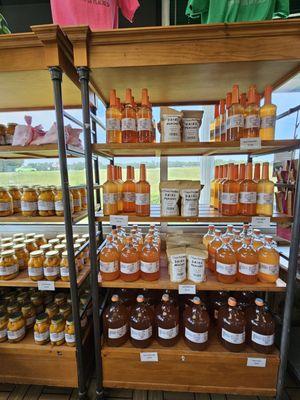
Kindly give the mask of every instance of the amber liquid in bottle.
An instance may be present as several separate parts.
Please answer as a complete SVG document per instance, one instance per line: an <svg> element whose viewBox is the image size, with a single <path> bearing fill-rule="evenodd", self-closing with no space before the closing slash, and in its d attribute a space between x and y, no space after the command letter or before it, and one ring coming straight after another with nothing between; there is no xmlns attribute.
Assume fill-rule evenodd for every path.
<svg viewBox="0 0 300 400"><path fill-rule="evenodd" d="M214 203L216 194L216 188L218 176L219 166L215 166L214 173L214 179L211 181L210 186L210 206L213 207L214 207Z"/></svg>
<svg viewBox="0 0 300 400"><path fill-rule="evenodd" d="M208 268L213 272L215 272L216 268L216 251L222 246L221 231L217 229L215 229L215 236L213 240L209 243L208 248Z"/></svg>
<svg viewBox="0 0 300 400"><path fill-rule="evenodd" d="M215 182L214 195L214 209L218 209L219 205L219 200L220 196L219 192L220 188L220 183L222 179L223 175L223 165L220 165L217 171L217 178Z"/></svg>
<svg viewBox="0 0 300 400"><path fill-rule="evenodd" d="M233 86L232 97L232 102L231 107L230 107L228 112L229 116L229 130L227 140L231 141L235 141L240 139L243 135L244 125L244 110L242 106L239 101L239 88L238 84Z"/></svg>
<svg viewBox="0 0 300 400"><path fill-rule="evenodd" d="M116 93L115 89L114 89L110 91L110 106L106 111L106 142L109 143L122 143L121 122L122 115L121 112L118 107L116 97Z"/></svg>
<svg viewBox="0 0 300 400"><path fill-rule="evenodd" d="M118 187L117 183L113 180L113 165L108 165L107 168L107 180L103 185L103 214L107 216L108 215L113 215L118 213Z"/></svg>
<svg viewBox="0 0 300 400"><path fill-rule="evenodd" d="M232 93L230 92L229 91L226 95L226 140L224 141L227 141L229 137L230 131L230 120L229 111L231 107L232 103Z"/></svg>
<svg viewBox="0 0 300 400"><path fill-rule="evenodd" d="M258 253L259 269L258 277L261 282L270 283L275 283L279 276L279 254L277 250L272 246L272 237L266 234L265 239L265 245L259 249Z"/></svg>
<svg viewBox="0 0 300 400"><path fill-rule="evenodd" d="M155 317L156 325L156 336L158 343L165 347L169 347L173 346L177 343L179 336L179 312L177 307L171 302L168 294L163 294L161 303L156 307Z"/></svg>
<svg viewBox="0 0 300 400"><path fill-rule="evenodd" d="M104 331L104 336L106 340L108 346L115 347L119 347L125 344L129 337L129 327L128 320L129 318L127 310L124 304L120 300L118 295L113 295L111 299L112 303L107 307L104 313L103 319Z"/></svg>
<svg viewBox="0 0 300 400"><path fill-rule="evenodd" d="M146 89L142 89L142 97L141 106L138 111L137 114L137 122L138 138L138 142L143 143L151 143L153 142L152 119L152 114L151 110L149 106L148 94L148 90Z"/></svg>
<svg viewBox="0 0 300 400"><path fill-rule="evenodd" d="M106 244L100 252L100 270L101 276L103 281L110 281L114 280L118 278L120 274L119 267L119 252L117 248L113 243L113 237L109 234L106 239Z"/></svg>
<svg viewBox="0 0 300 400"><path fill-rule="evenodd" d="M123 182L120 178L120 171L121 167L117 166L114 166L113 169L113 179L117 185L118 187L118 196L117 200L118 208L118 213L122 213L123 209Z"/></svg>
<svg viewBox="0 0 300 400"><path fill-rule="evenodd" d="M268 216L272 216L273 214L274 191L274 184L269 178L269 163L265 162L267 163L263 163L262 175L262 179L258 181L257 188L257 204L256 211L258 215Z"/></svg>
<svg viewBox="0 0 300 400"><path fill-rule="evenodd" d="M254 175L253 180L257 183L259 182L260 178L260 163L256 163L254 166Z"/></svg>
<svg viewBox="0 0 300 400"><path fill-rule="evenodd" d="M225 104L226 100L224 99L223 98L220 102L220 121L221 137L221 141L224 142L226 141L226 131L227 133L226 126L226 117Z"/></svg>
<svg viewBox="0 0 300 400"><path fill-rule="evenodd" d="M128 213L135 212L135 194L136 188L134 180L134 167L128 166L127 167L127 178L123 185L123 209L124 213Z"/></svg>
<svg viewBox="0 0 300 400"><path fill-rule="evenodd" d="M139 257L137 249L133 246L132 237L126 237L126 243L122 250L120 254L120 277L123 281L128 282L132 282L138 280L140 277L140 268Z"/></svg>
<svg viewBox="0 0 300 400"><path fill-rule="evenodd" d="M233 216L238 214L238 207L239 187L238 183L234 178L234 164L229 164L229 168L228 179L223 182L221 192L222 190L221 201L221 211L222 215L229 215Z"/></svg>
<svg viewBox="0 0 300 400"><path fill-rule="evenodd" d="M215 110L214 114L215 118L214 123L214 141L217 142L221 141L221 123L220 119L219 104L215 104Z"/></svg>
<svg viewBox="0 0 300 400"><path fill-rule="evenodd" d="M275 136L276 111L277 109L276 105L272 104L272 99L271 101L272 93L272 86L266 86L264 94L265 103L260 109L260 113L261 123L260 128L259 135L262 140L274 140Z"/></svg>
<svg viewBox="0 0 300 400"><path fill-rule="evenodd" d="M236 229L233 229L233 232L234 236L230 244L234 251L236 253L238 250L242 245L242 240L240 236L240 230Z"/></svg>
<svg viewBox="0 0 300 400"><path fill-rule="evenodd" d="M254 310L250 315L250 319L248 328L249 332L250 346L256 351L260 353L269 354L274 350L275 328L275 322L273 317L270 312L266 310L264 303L262 299L257 298L255 301L256 306Z"/></svg>
<svg viewBox="0 0 300 400"><path fill-rule="evenodd" d="M222 177L219 181L218 186L218 209L221 213L222 203L222 194L223 184L228 178L229 168L229 164L225 164L224 166L223 164L223 170Z"/></svg>
<svg viewBox="0 0 300 400"><path fill-rule="evenodd" d="M236 281L237 275L237 265L236 256L230 244L230 237L223 237L223 245L216 250L216 274L218 282L227 283L232 283Z"/></svg>
<svg viewBox="0 0 300 400"><path fill-rule="evenodd" d="M256 251L253 247L251 243L251 237L247 237L243 239L243 244L236 254L238 265L238 272L237 277L239 281L249 284L253 284L257 282L258 276L258 255Z"/></svg>
<svg viewBox="0 0 300 400"><path fill-rule="evenodd" d="M245 125L243 133L243 137L247 138L254 137L259 137L260 122L259 109L257 102L256 88L254 86L250 86L248 93L248 104L245 110Z"/></svg>
<svg viewBox="0 0 300 400"><path fill-rule="evenodd" d="M135 109L133 105L133 101L131 91L131 89L126 89L125 107L124 108L122 112L122 119L121 123L122 135L122 142L125 143L137 143L138 140L136 126L136 113Z"/></svg>
<svg viewBox="0 0 300 400"><path fill-rule="evenodd" d="M207 250L210 243L211 243L215 236L215 230L214 225L209 225L208 227L208 231L203 237L203 243L205 246Z"/></svg>
<svg viewBox="0 0 300 400"><path fill-rule="evenodd" d="M137 298L137 303L132 309L130 317L130 339L133 346L139 348L144 348L149 347L153 339L153 334L154 316L151 307L145 303L144 295L139 295Z"/></svg>
<svg viewBox="0 0 300 400"><path fill-rule="evenodd" d="M262 246L263 248L264 244L263 238L259 229L253 229L252 240L252 245L257 252Z"/></svg>
<svg viewBox="0 0 300 400"><path fill-rule="evenodd" d="M153 239L150 235L145 241L145 243L141 251L140 257L141 279L148 281L154 281L159 279L160 272L159 271L159 254L158 249L155 248L153 244Z"/></svg>
<svg viewBox="0 0 300 400"><path fill-rule="evenodd" d="M225 237L229 237L229 243L231 243L235 237L234 231L233 233L234 228L232 224L228 224L227 227L227 228L223 235L222 236L222 240Z"/></svg>
<svg viewBox="0 0 300 400"><path fill-rule="evenodd" d="M145 164L141 164L140 167L140 179L136 184L135 208L136 215L139 216L149 216L150 214L150 185L146 180L146 169Z"/></svg>
<svg viewBox="0 0 300 400"><path fill-rule="evenodd" d="M240 183L240 196L239 211L241 215L251 216L256 215L257 190L257 183L254 182L252 178L252 163L248 163L246 166L246 175L245 180Z"/></svg>

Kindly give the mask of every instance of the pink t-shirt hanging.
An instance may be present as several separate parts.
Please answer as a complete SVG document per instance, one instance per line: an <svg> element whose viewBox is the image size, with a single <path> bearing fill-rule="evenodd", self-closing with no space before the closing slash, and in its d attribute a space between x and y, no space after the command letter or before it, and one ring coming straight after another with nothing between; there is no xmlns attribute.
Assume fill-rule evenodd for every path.
<svg viewBox="0 0 300 400"><path fill-rule="evenodd" d="M101 30L118 28L118 8L120 7L122 13L125 18L132 22L135 13L139 6L139 0L51 0L51 5L53 22L62 26L75 25L89 25L92 30Z"/></svg>

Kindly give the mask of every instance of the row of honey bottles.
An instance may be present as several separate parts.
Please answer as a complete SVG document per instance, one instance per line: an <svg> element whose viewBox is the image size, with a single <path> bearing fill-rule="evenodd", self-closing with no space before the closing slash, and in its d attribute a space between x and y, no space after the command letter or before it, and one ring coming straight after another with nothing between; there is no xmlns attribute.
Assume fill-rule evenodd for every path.
<svg viewBox="0 0 300 400"><path fill-rule="evenodd" d="M151 143L155 142L155 126L152 115L152 108L149 100L148 91L146 88L142 89L140 107L136 104L132 95L132 91L128 88L125 95L125 103L121 105L120 98L116 97L116 92L115 88L110 91L110 105L106 112L106 143Z"/></svg>
<svg viewBox="0 0 300 400"><path fill-rule="evenodd" d="M146 180L146 169L145 164L140 164L140 172L139 181L135 182L135 174L134 167L130 166L127 166L127 175L125 183L122 179L122 168L119 166L107 165L107 180L103 185L103 211L104 215L114 215L122 213L134 213L138 216L150 216L150 185Z"/></svg>
<svg viewBox="0 0 300 400"><path fill-rule="evenodd" d="M222 215L226 215L233 216L238 215L253 216L257 215L268 216L272 216L273 212L274 192L274 184L269 178L269 163L265 162L262 166L262 176L260 173L261 167L259 163L255 164L253 176L253 167L252 163L242 164L237 165L232 163L224 165L215 166L214 178L211 183L210 188L210 206L220 211Z"/></svg>
<svg viewBox="0 0 300 400"><path fill-rule="evenodd" d="M264 105L260 108L260 96L254 84L250 86L247 93L239 93L239 85L233 85L232 92L228 92L225 99L220 100L219 104L215 104L214 120L210 125L210 141L235 141L244 138L259 137L263 140L274 140L275 132L276 113L277 107L273 104L271 99L272 93L272 86L266 86L264 93Z"/></svg>
<svg viewBox="0 0 300 400"><path fill-rule="evenodd" d="M206 306L197 295L185 302L182 314L179 310L178 305L170 293L164 293L159 304L154 307L147 302L144 295L138 295L135 303L129 310L118 295L114 294L111 299L111 303L104 312L104 336L108 345L114 347L122 346L129 339L133 346L139 348L146 348L150 346L155 338L160 345L167 347L175 346L181 335L189 348L196 351L201 351L207 349L215 330L221 343L228 351L237 352L244 350L247 342L255 351L262 353L271 353L274 347L275 329L275 323L271 314L266 308L263 299L256 298L254 304L248 307L244 313L238 306L235 297L229 297L227 303L219 309L217 317L212 319L218 323L214 328Z"/></svg>
<svg viewBox="0 0 300 400"><path fill-rule="evenodd" d="M111 281L119 278L126 282L132 282L141 278L146 281L153 281L159 278L160 239L160 235L157 229L153 226L150 227L148 232L144 238L140 228L134 226L131 230L128 236L124 229L120 227L113 229L111 234L107 235L105 245L99 253L100 272L102 281Z"/></svg>
<svg viewBox="0 0 300 400"><path fill-rule="evenodd" d="M226 232L222 235L221 230L215 228L211 224L208 231L204 237L203 242L208 250L208 267L216 276L218 280L223 283L232 283L237 280L249 284L253 284L259 281L266 283L275 283L279 276L279 254L276 248L276 244L270 235L262 236L259 229L253 229L252 233L246 223L242 231L234 229L232 225L228 225Z"/></svg>

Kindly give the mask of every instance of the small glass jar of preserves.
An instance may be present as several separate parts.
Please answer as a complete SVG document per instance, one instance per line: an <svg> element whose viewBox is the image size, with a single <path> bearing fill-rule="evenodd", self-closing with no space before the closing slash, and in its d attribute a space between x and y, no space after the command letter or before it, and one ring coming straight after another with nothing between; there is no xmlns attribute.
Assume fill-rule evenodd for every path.
<svg viewBox="0 0 300 400"><path fill-rule="evenodd" d="M5 134L6 136L6 126L2 124L0 124L0 146L5 145L6 143Z"/></svg>
<svg viewBox="0 0 300 400"><path fill-rule="evenodd" d="M54 203L55 209L55 214L58 216L63 216L64 214L63 195L61 187L57 188L55 195ZM72 191L69 191L70 205L71 210L71 214L75 213L74 212L73 196L71 192Z"/></svg>
<svg viewBox="0 0 300 400"><path fill-rule="evenodd" d="M75 256L75 260L76 272L77 273L81 271L84 265L84 259L83 252L81 252ZM76 254L79 250L81 246L77 243L75 243L74 246L74 254Z"/></svg>
<svg viewBox="0 0 300 400"><path fill-rule="evenodd" d="M15 278L19 273L19 266L17 257L15 256L15 252L12 248L12 250L8 250L4 251L0 254L0 280L10 280Z"/></svg>
<svg viewBox="0 0 300 400"><path fill-rule="evenodd" d="M41 245L47 244L47 241L44 234L38 234L34 236L35 241L37 246L40 248Z"/></svg>
<svg viewBox="0 0 300 400"><path fill-rule="evenodd" d="M35 251L38 250L38 247L34 238L29 238L31 239L25 239L24 242L26 246L26 248L29 253L30 255L30 253Z"/></svg>
<svg viewBox="0 0 300 400"><path fill-rule="evenodd" d="M18 294L16 299L20 306L24 305L23 304L28 302L29 300L29 295L27 291L20 291Z"/></svg>
<svg viewBox="0 0 300 400"><path fill-rule="evenodd" d="M54 203L55 197L53 191L49 188L42 187L44 188L40 188L40 192L38 198L38 211L40 216L44 216L45 217L50 216L54 216L55 214L55 210Z"/></svg>
<svg viewBox="0 0 300 400"><path fill-rule="evenodd" d="M59 277L60 259L58 251L54 250L47 252L45 256L46 258L44 264L44 276L47 280L52 281L56 281Z"/></svg>
<svg viewBox="0 0 300 400"><path fill-rule="evenodd" d="M3 342L7 340L7 331L8 317L6 313L4 312L0 312L0 343Z"/></svg>
<svg viewBox="0 0 300 400"><path fill-rule="evenodd" d="M59 309L57 304L53 302L49 304L46 307L45 311L48 315L49 319L50 320L59 313Z"/></svg>
<svg viewBox="0 0 300 400"><path fill-rule="evenodd" d="M62 259L62 254L65 250L65 245L63 244L57 244L54 246L54 250L58 251L59 254Z"/></svg>
<svg viewBox="0 0 300 400"><path fill-rule="evenodd" d="M39 292L35 292L30 295L30 300L35 308L36 314L37 315L41 314L42 313L44 309L43 302L43 297L41 293Z"/></svg>
<svg viewBox="0 0 300 400"><path fill-rule="evenodd" d="M64 234L59 234L55 237L61 242L63 242L61 241L66 239L66 235Z"/></svg>
<svg viewBox="0 0 300 400"><path fill-rule="evenodd" d="M50 323L49 318L47 313L41 313L36 317L36 321L34 327L34 340L36 344L40 345L44 345L48 343L50 339Z"/></svg>
<svg viewBox="0 0 300 400"><path fill-rule="evenodd" d="M74 213L80 212L82 210L81 201L81 195L78 189L77 188L73 188L69 191L72 193L73 199Z"/></svg>
<svg viewBox="0 0 300 400"><path fill-rule="evenodd" d="M25 320L22 313L18 311L9 316L9 320L7 326L7 334L8 342L13 343L19 342L20 341L24 338L26 333Z"/></svg>
<svg viewBox="0 0 300 400"><path fill-rule="evenodd" d="M5 134L5 144L8 145L12 145L14 132L17 125L16 123L8 123L7 126Z"/></svg>
<svg viewBox="0 0 300 400"><path fill-rule="evenodd" d="M65 251L62 253L62 257L60 267L60 274L62 281L69 282L70 280L69 272L68 255L67 251Z"/></svg>
<svg viewBox="0 0 300 400"><path fill-rule="evenodd" d="M77 190L80 192L81 198L81 206L82 210L88 209L87 208L87 191L85 187L81 187Z"/></svg>
<svg viewBox="0 0 300 400"><path fill-rule="evenodd" d="M6 310L8 315L10 315L16 312L17 312L21 311L21 307L19 303L15 300L13 300L8 303L7 302Z"/></svg>
<svg viewBox="0 0 300 400"><path fill-rule="evenodd" d="M21 311L25 319L25 323L26 329L29 329L33 327L35 322L36 316L36 312L35 308L31 302L30 301L25 303L24 303L21 308Z"/></svg>
<svg viewBox="0 0 300 400"><path fill-rule="evenodd" d="M58 314L51 319L50 330L50 340L52 345L58 346L62 345L65 341L65 333L64 335L65 327L65 323L63 317L59 314Z"/></svg>
<svg viewBox="0 0 300 400"><path fill-rule="evenodd" d="M56 244L60 244L60 243L59 239L55 238L51 239L48 241L48 244L52 244L51 245L54 249L54 246L58 245Z"/></svg>
<svg viewBox="0 0 300 400"><path fill-rule="evenodd" d="M47 291L43 292L43 303L45 307L49 304L53 302L54 300L54 296L52 292L50 291Z"/></svg>
<svg viewBox="0 0 300 400"><path fill-rule="evenodd" d="M39 249L40 250L42 250L44 254L45 256L45 254L53 249L52 245L48 243L41 245Z"/></svg>
<svg viewBox="0 0 300 400"><path fill-rule="evenodd" d="M12 197L9 192L5 187L0 187L0 217L3 217L13 215L13 201Z"/></svg>
<svg viewBox="0 0 300 400"><path fill-rule="evenodd" d="M3 244L9 243L12 243L13 241L13 237L6 237L4 239L3 237L0 241L2 247Z"/></svg>
<svg viewBox="0 0 300 400"><path fill-rule="evenodd" d="M72 308L69 304L65 303L59 307L59 314L62 315L65 320L70 316L72 312Z"/></svg>
<svg viewBox="0 0 300 400"><path fill-rule="evenodd" d="M14 245L19 244L23 244L25 239L24 237L22 238L15 238L13 239L13 243Z"/></svg>
<svg viewBox="0 0 300 400"><path fill-rule="evenodd" d="M10 291L6 293L5 294L3 298L6 303L8 303L16 300L16 292L14 291Z"/></svg>
<svg viewBox="0 0 300 400"><path fill-rule="evenodd" d="M34 236L37 234L35 233L27 233L26 235L25 233L25 238L28 239L34 239Z"/></svg>
<svg viewBox="0 0 300 400"><path fill-rule="evenodd" d="M67 302L67 295L65 293L61 292L55 295L54 300L55 304L59 305L57 306L59 307Z"/></svg>
<svg viewBox="0 0 300 400"><path fill-rule="evenodd" d="M31 280L36 281L42 280L44 276L43 271L44 259L45 261L44 255L42 250L37 250L30 253L30 258L28 264L28 276L29 276Z"/></svg>
<svg viewBox="0 0 300 400"><path fill-rule="evenodd" d="M71 347L74 347L76 343L75 340L75 329L74 322L72 316L69 316L66 321L65 330L65 340L67 345Z"/></svg>
<svg viewBox="0 0 300 400"><path fill-rule="evenodd" d="M21 211L21 193L18 187L14 186L9 186L9 188L8 189L13 201L13 213L20 213Z"/></svg>
<svg viewBox="0 0 300 400"><path fill-rule="evenodd" d="M33 188L24 188L21 198L21 205L22 215L27 217L36 216L38 213L38 196L36 190Z"/></svg>
<svg viewBox="0 0 300 400"><path fill-rule="evenodd" d="M19 271L26 269L28 266L29 258L29 254L24 243L19 243L21 244L15 244L13 247L14 252L15 250L15 255L17 258L18 259Z"/></svg>

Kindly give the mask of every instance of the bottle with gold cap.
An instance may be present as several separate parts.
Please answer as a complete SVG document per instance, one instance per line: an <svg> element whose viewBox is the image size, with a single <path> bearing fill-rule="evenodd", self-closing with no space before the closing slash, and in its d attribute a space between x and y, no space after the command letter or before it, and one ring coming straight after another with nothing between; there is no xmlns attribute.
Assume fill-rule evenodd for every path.
<svg viewBox="0 0 300 400"><path fill-rule="evenodd" d="M146 168L145 164L140 164L140 180L136 183L135 190L136 188L135 201L135 211L137 216L149 216L150 214L150 185L146 180Z"/></svg>
<svg viewBox="0 0 300 400"><path fill-rule="evenodd" d="M269 163L263 163L262 174L262 179L258 181L257 188L257 202L256 211L258 215L272 216L273 212L274 192L274 184L269 178Z"/></svg>
<svg viewBox="0 0 300 400"><path fill-rule="evenodd" d="M118 186L116 182L115 182L113 178L114 174L114 166L112 165L108 165L107 168L107 180L103 185L103 214L106 215L113 215L118 213Z"/></svg>
<svg viewBox="0 0 300 400"><path fill-rule="evenodd" d="M216 251L215 257L216 261L216 274L218 282L227 283L232 283L236 281L237 277L237 261L235 253L230 244L230 237L226 236L223 239L223 243Z"/></svg>
<svg viewBox="0 0 300 400"><path fill-rule="evenodd" d="M274 140L275 136L276 111L277 109L276 105L272 104L272 86L266 86L264 93L264 97L265 101L263 106L260 109L260 113L261 123L260 128L259 135L262 140Z"/></svg>
<svg viewBox="0 0 300 400"><path fill-rule="evenodd" d="M221 232L219 229L215 229L215 233L214 231L215 236L212 241L208 244L208 265L209 269L213 272L215 272L216 268L216 253L218 249L222 246Z"/></svg>
<svg viewBox="0 0 300 400"><path fill-rule="evenodd" d="M236 256L238 264L238 270L237 279L241 282L248 284L253 284L257 282L258 276L258 256L257 252L253 247L251 243L251 237L244 237L242 245L236 253Z"/></svg>
<svg viewBox="0 0 300 400"><path fill-rule="evenodd" d="M239 86L237 85L233 85L232 96L232 103L228 113L229 115L229 133L227 139L227 140L231 141L235 141L240 139L243 135L244 125L244 111L239 101Z"/></svg>
<svg viewBox="0 0 300 400"><path fill-rule="evenodd" d="M273 244L272 236L266 235L265 238L265 242L264 246L259 249L258 254L259 270L258 277L261 282L270 283L275 283L279 276L279 254Z"/></svg>
<svg viewBox="0 0 300 400"><path fill-rule="evenodd" d="M206 248L207 250L208 248L208 246L214 238L215 236L215 229L214 225L210 225L209 224L207 233L203 236L203 243Z"/></svg>
<svg viewBox="0 0 300 400"><path fill-rule="evenodd" d="M220 111L219 104L215 104L215 110L214 117L215 115L214 126L214 141L217 142L221 141L221 126L220 115Z"/></svg>
<svg viewBox="0 0 300 400"><path fill-rule="evenodd" d="M137 114L137 124L138 138L138 142L143 143L149 143L153 142L152 121L152 115L151 111L149 107L148 91L145 87L142 90L142 95L141 106L138 111Z"/></svg>
<svg viewBox="0 0 300 400"><path fill-rule="evenodd" d="M110 92L110 105L108 109L107 107L106 114L106 142L109 143L122 143L121 124L121 120L122 116L121 112L118 107L116 97L116 92L113 88Z"/></svg>
<svg viewBox="0 0 300 400"><path fill-rule="evenodd" d="M252 163L248 163L246 166L246 170L245 179L240 184L240 190L239 209L239 213L242 215L251 216L256 215L257 189L257 183L254 182L252 178Z"/></svg>
<svg viewBox="0 0 300 400"><path fill-rule="evenodd" d="M234 178L235 178L234 173L234 164L230 163L228 169L228 178L222 183L221 196L221 211L222 215L232 215L230 216L238 215L238 210L239 186L237 182Z"/></svg>
<svg viewBox="0 0 300 400"><path fill-rule="evenodd" d="M214 173L214 179L211 181L210 186L210 206L213 207L214 207L214 201L216 194L216 183L218 178L219 166L215 166Z"/></svg>
<svg viewBox="0 0 300 400"><path fill-rule="evenodd" d="M226 101L225 99L221 99L220 102L220 137L222 142L225 142L226 140L226 112L225 107Z"/></svg>
<svg viewBox="0 0 300 400"><path fill-rule="evenodd" d="M135 211L135 202L136 188L134 180L134 167L130 166L127 166L127 178L123 185L123 209L124 213L136 212Z"/></svg>
<svg viewBox="0 0 300 400"><path fill-rule="evenodd" d="M252 85L249 87L248 94L248 102L247 106L245 110L245 125L243 133L243 137L246 138L255 137L259 137L260 124L259 107L257 104L256 86Z"/></svg>
<svg viewBox="0 0 300 400"><path fill-rule="evenodd" d="M101 250L99 255L100 261L100 269L101 277L103 281L110 281L114 280L118 278L120 274L119 265L119 252L117 248L114 244L112 235L107 235L106 240L106 244Z"/></svg>
<svg viewBox="0 0 300 400"><path fill-rule="evenodd" d="M159 344L165 347L170 347L175 345L179 338L179 310L170 299L169 293L164 293L161 300L160 304L156 307L155 311L156 331L156 337Z"/></svg>
<svg viewBox="0 0 300 400"><path fill-rule="evenodd" d="M133 100L132 96L131 89L127 88L126 91L125 104L124 108L122 112L121 129L122 131L122 143L137 143L138 140L136 126L136 111L133 104Z"/></svg>
<svg viewBox="0 0 300 400"><path fill-rule="evenodd" d="M151 307L146 303L143 295L138 295L136 300L137 302L135 306L132 309L130 317L130 338L131 342L134 347L143 348L150 346L153 339L154 333L154 316Z"/></svg>
<svg viewBox="0 0 300 400"><path fill-rule="evenodd" d="M116 293L111 298L111 303L106 309L103 316L103 329L104 337L108 345L112 347L119 347L125 344L129 337L129 325L128 320L129 318L127 310L125 306Z"/></svg>

